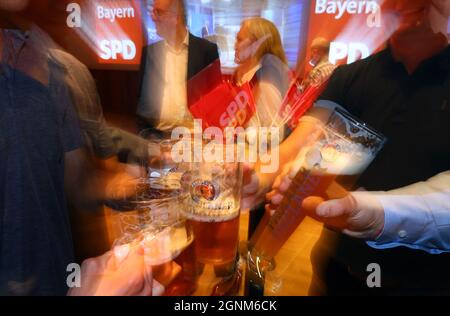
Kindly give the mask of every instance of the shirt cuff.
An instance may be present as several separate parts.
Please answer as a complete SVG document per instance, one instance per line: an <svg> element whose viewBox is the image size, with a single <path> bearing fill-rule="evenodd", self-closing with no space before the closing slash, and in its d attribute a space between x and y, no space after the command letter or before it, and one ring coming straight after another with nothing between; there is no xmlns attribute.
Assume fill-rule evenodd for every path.
<svg viewBox="0 0 450 316"><path fill-rule="evenodd" d="M384 227L381 233L375 241L366 242L368 245L376 249L387 249L402 246L414 249L418 249L426 251L430 253L437 254L444 252L444 251L437 249L425 247L427 235L429 235L429 231L433 229L433 219L426 206L419 198L414 198L410 196L394 196L386 194L377 194L375 196L383 206L385 219L384 222Z"/></svg>

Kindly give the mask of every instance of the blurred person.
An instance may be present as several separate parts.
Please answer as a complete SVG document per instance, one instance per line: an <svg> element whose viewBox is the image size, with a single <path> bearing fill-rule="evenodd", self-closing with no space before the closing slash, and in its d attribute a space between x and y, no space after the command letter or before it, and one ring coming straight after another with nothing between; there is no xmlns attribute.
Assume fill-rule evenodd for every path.
<svg viewBox="0 0 450 316"><path fill-rule="evenodd" d="M287 60L282 44L280 35L275 25L270 21L259 17L244 20L236 37L235 50L235 61L238 66L233 76L233 80L235 84L240 85L247 83L251 85L256 105L256 111L252 119L248 122L247 126L260 127L276 127L280 129L280 140L284 137L284 127L278 119L278 115L280 107L288 87L290 78Z"/></svg>
<svg viewBox="0 0 450 316"><path fill-rule="evenodd" d="M137 112L140 130L148 129L157 137L169 136L172 129L179 126L193 127L193 119L188 109L188 100L187 81L200 72L219 58L217 45L193 35L188 31L187 26L186 8L183 0L154 0L151 16L156 26L157 34L164 40L144 47L140 69L141 77L140 95Z"/></svg>
<svg viewBox="0 0 450 316"><path fill-rule="evenodd" d="M107 123L104 117L100 97L97 90L95 81L87 67L71 55L59 48L51 49L51 56L67 69L63 78L68 87L71 99L73 103L79 119L81 131L85 142L85 146L93 157L97 158L103 170L113 172L122 171L128 167L121 163L144 164L151 158L160 154L159 148L157 144L148 142L140 136L134 134L115 127Z"/></svg>
<svg viewBox="0 0 450 316"><path fill-rule="evenodd" d="M61 69L55 61L49 58L44 36L35 28L30 31L28 22L14 12L20 12L28 5L28 1L9 1L1 0L0 5L0 18L1 28L0 39L2 72L0 87L2 94L0 117L1 141L0 159L1 193L0 208L2 221L0 267L0 290L2 294L16 295L37 294L41 295L64 294L67 290L65 282L66 274L65 269L68 264L73 262L73 248L64 191L65 169L74 166L83 144L75 113L61 79L62 73ZM77 181L77 177L70 179Z"/></svg>
<svg viewBox="0 0 450 316"><path fill-rule="evenodd" d="M86 147L92 155L106 162L112 162L117 154L124 152L131 152L135 161L148 158L147 147L149 144L137 136L115 127L108 124L104 118L101 101L96 87L96 83L88 68L76 58L62 49L46 34L46 44L53 59L63 66L66 70L63 77L64 81L68 86L71 98L79 118L82 132ZM55 23L65 23L66 17L66 4L55 0L37 0L30 3L22 13L20 14L26 18L28 24L35 25L44 29L48 28L47 24L49 17L45 17L46 13L51 12L52 18L56 18Z"/></svg>
<svg viewBox="0 0 450 316"><path fill-rule="evenodd" d="M449 139L450 111L448 104L450 86L450 51L446 34L450 9L450 1L440 0L388 1L383 5L384 14L392 12L398 26L386 49L364 60L337 68L330 80L328 87L320 97L313 109L301 119L298 126L280 148L280 164L287 164L307 142L308 136L318 125L326 121L334 108L341 106L386 136L388 143L356 184L370 191L389 191L419 182L450 169L450 143ZM450 259L448 254L433 256L403 247L380 250L373 249L364 242L325 229L312 254L314 280L309 292L316 294L342 295L347 294L441 294L450 292L450 274L447 269ZM252 174L247 183L245 201L250 203L261 198L263 189L272 183L275 175L267 177ZM371 263L379 263L383 272L381 289L369 289L366 284L367 273L366 268ZM268 199L280 199L276 184L275 190L268 195ZM287 165L283 174L290 171Z"/></svg>
<svg viewBox="0 0 450 316"><path fill-rule="evenodd" d="M28 20L24 11L29 4L28 0L16 1L0 0L0 89L3 97L0 102L0 222L2 229L0 233L0 293L4 295L64 295L67 291L67 265L74 262L73 243L66 202L76 200L87 201L98 189L95 182L84 177L88 165L83 138L79 124L80 119L73 103L79 105L76 95L75 82L69 82L68 72L74 70L69 63L80 65L74 58L59 51L48 36Z"/></svg>
<svg viewBox="0 0 450 316"><path fill-rule="evenodd" d="M235 71L233 76L233 80L236 85L240 86L247 83L251 86L256 107L255 113L245 127L265 127L269 128L274 127L278 129L280 143L286 134L286 129L279 115L281 105L288 88L290 78L287 60L282 44L280 35L275 25L270 21L263 18L257 17L244 20L236 37L235 48L235 62L238 66ZM254 211L250 214L249 227L249 235L251 235L264 212L263 204L259 203L251 206ZM259 133L247 133L246 138L249 143L257 143L259 138ZM243 204L243 209L247 209L248 203L244 199Z"/></svg>
<svg viewBox="0 0 450 316"><path fill-rule="evenodd" d="M116 182L120 178L122 182L133 176L128 172L131 168L119 162L119 157L127 156L127 160L121 158L121 161L136 164L142 164L149 160L149 156L159 154L159 149L136 135L108 125L104 117L100 98L96 88L96 84L88 68L73 56L60 48L48 35L41 32L41 40L45 42L45 48L51 57L61 68L61 78L67 87L68 93L77 115L83 140L87 155L87 161L82 168L77 168L77 177L85 183L91 184L89 190L80 190L76 188L67 192L69 203L70 218L76 261L80 262L89 257L98 255L109 249L110 245L109 235L107 233L108 213L104 211L102 203L107 196L105 188L109 182ZM45 26L45 22L41 18L49 10L53 13L54 2L50 0L33 1L21 14L31 25L31 29L37 29L36 25ZM90 237L93 233L97 236L94 240Z"/></svg>
<svg viewBox="0 0 450 316"><path fill-rule="evenodd" d="M332 74L336 66L329 61L330 41L322 37L318 37L313 40L311 47L311 59L309 63L313 68L302 82L300 86L300 90L301 92L305 91L308 87L313 86L318 86L325 82Z"/></svg>

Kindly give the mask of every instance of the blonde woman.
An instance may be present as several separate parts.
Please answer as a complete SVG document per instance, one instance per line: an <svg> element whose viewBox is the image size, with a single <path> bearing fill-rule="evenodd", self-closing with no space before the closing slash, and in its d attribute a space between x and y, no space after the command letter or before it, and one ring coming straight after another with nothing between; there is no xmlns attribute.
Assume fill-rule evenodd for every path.
<svg viewBox="0 0 450 316"><path fill-rule="evenodd" d="M235 84L241 85L247 82L251 84L256 104L256 112L254 116L248 124L248 126L262 127L280 127L280 142L284 134L284 128L279 121L277 115L282 101L289 85L289 70L285 53L282 44L280 35L275 25L266 19L257 17L248 19L242 22L240 30L237 35L235 46L235 61L238 66L234 74L233 79Z"/></svg>

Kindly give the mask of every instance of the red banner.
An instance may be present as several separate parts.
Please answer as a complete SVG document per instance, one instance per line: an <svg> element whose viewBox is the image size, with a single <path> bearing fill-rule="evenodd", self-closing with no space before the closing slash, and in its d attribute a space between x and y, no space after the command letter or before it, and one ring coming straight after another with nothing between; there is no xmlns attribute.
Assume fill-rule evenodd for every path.
<svg viewBox="0 0 450 316"><path fill-rule="evenodd" d="M93 1L90 5L91 14L94 14L96 35L96 40L98 59L98 63L105 64L137 65L140 63L143 40L143 34L140 9L140 5L138 1L126 0L110 0L106 1Z"/></svg>
<svg viewBox="0 0 450 316"><path fill-rule="evenodd" d="M360 1L362 0L311 0L309 33L307 43L308 50L314 38L323 37L331 41L330 50L330 62L334 64L343 63L350 63L368 56L382 47L390 35L386 22L381 13L382 0ZM307 54L307 60L311 60L309 51Z"/></svg>
<svg viewBox="0 0 450 316"><path fill-rule="evenodd" d="M203 123L203 128L212 127L218 127L223 130L227 127L244 127L254 114L256 109L251 87L248 83L240 87L233 85L229 82L222 79L220 68L220 60L218 60L198 74L188 82L188 102L190 111L195 119L201 119Z"/></svg>
<svg viewBox="0 0 450 316"><path fill-rule="evenodd" d="M328 84L329 80L327 80L319 85L311 85L302 92L301 93L299 87L300 83L298 81L294 81L291 85L281 106L280 111L281 122L288 124L289 128L293 130L295 129L300 119L313 105L316 100L325 89Z"/></svg>

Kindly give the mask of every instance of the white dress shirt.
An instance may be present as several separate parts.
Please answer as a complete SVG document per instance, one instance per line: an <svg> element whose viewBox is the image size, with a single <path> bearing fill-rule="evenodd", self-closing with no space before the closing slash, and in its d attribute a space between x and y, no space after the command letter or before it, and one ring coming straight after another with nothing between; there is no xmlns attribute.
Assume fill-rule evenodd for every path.
<svg viewBox="0 0 450 316"><path fill-rule="evenodd" d="M165 41L164 44L163 57L162 59L164 63L164 86L162 94L162 98L159 121L156 127L158 129L164 131L170 130L181 125L186 126L186 122L192 122L192 117L187 106L187 86L188 57L189 37L189 32L186 32L186 36L180 49L176 50Z"/></svg>
<svg viewBox="0 0 450 316"><path fill-rule="evenodd" d="M383 231L379 237L373 242L368 243L372 248L384 249L402 246L414 249L418 249L426 251L432 254L438 254L450 251L450 170L432 178L427 181L418 183L399 189L386 192L375 192L371 194L376 197L383 207L385 215L385 223Z"/></svg>

